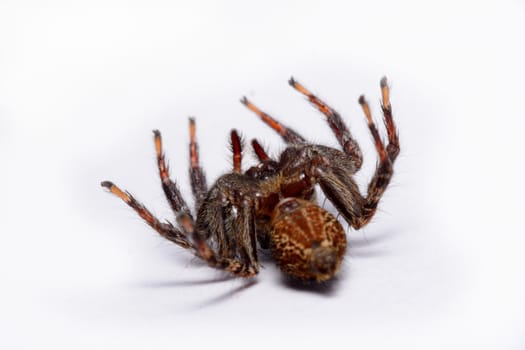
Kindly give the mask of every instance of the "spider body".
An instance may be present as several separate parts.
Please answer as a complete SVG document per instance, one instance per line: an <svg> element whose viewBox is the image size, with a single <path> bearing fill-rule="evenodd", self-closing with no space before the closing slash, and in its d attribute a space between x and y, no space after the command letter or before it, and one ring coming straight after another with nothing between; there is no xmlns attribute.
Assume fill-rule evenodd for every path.
<svg viewBox="0 0 525 350"><path fill-rule="evenodd" d="M212 239L215 232L220 234L216 242L219 255L228 256L244 255L247 260L251 258L248 251L235 251L244 246L238 244L241 237L235 237L236 223L242 227L244 222L241 216L254 221L247 224L255 227L246 229L255 231L257 240L262 248L269 248L278 265L282 270L295 277L320 281L328 279L339 269L346 247L346 236L340 223L327 211L314 204L315 200L315 186L318 182L317 168L323 164L329 167L329 160L322 157L323 152L329 155L328 151L339 152L336 150L313 145L289 146L281 155L279 161L264 160L258 165L247 170L245 174L229 173L221 176L210 190L198 211L196 221L197 231L203 234L203 239Z"/></svg>
<svg viewBox="0 0 525 350"><path fill-rule="evenodd" d="M368 105L362 96L359 101L367 118L379 158L375 174L368 188L367 195L362 196L352 176L362 165L361 151L338 113L291 78L290 84L309 99L325 116L343 150L310 143L300 135L263 112L245 98L240 101L280 135L288 145L277 160L270 158L255 139L251 144L260 163L242 173L241 169L243 145L236 131L232 129L231 140L233 159L233 170L219 178L209 190L199 162L194 120L190 118L190 178L195 199L195 218L185 202L176 184L170 179L164 158L160 133L154 131L159 173L165 194L176 216L177 226L168 222L162 223L128 193L106 180L102 184L132 207L144 220L164 237L184 248L190 249L212 267L222 269L241 277L249 277L258 273L259 265L257 246L270 249L279 268L292 277L320 282L331 279L339 270L346 251L346 234L335 216L316 204L315 187L319 185L327 197L351 226L358 229L370 221L393 173L393 164L399 152L399 141L392 117L386 78L381 81L383 115L389 142L385 148L371 117Z"/></svg>

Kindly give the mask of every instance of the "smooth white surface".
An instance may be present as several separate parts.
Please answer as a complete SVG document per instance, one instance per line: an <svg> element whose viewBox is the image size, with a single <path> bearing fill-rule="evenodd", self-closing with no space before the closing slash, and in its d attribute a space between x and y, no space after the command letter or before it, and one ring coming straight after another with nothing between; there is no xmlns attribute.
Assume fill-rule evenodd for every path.
<svg viewBox="0 0 525 350"><path fill-rule="evenodd" d="M525 5L519 1L480 2L340 1L249 2L95 1L1 1L0 6L0 105L1 213L0 228L0 347L4 349L74 349L229 348L276 348L431 349L525 349L525 295L522 164ZM237 101L243 94L315 142L337 145L322 117L285 83L291 74L340 110L365 152L365 167L357 177L364 190L377 160L356 97L365 92L379 121L379 79L386 74L391 82L395 116L401 135L402 149L393 181L372 224L360 231L349 231L350 247L342 272L335 282L316 290L288 284L269 259L254 282L223 278L223 274L203 266L186 252L161 239L124 204L101 189L98 182L109 179L132 192L162 219L172 217L159 185L154 158L151 129L162 130L173 177L177 179L185 195L190 196L187 175L187 116L196 115L201 157L210 182L230 167L226 136L233 126L249 140L256 136L276 154L284 148L283 142ZM245 156L245 167L255 161Z"/></svg>

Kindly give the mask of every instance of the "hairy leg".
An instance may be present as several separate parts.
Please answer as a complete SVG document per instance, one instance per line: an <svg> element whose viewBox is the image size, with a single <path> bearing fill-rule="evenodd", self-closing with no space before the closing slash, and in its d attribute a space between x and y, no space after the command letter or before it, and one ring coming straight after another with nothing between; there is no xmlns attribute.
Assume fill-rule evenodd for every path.
<svg viewBox="0 0 525 350"><path fill-rule="evenodd" d="M322 113L326 116L329 125L343 149L354 161L356 170L359 170L362 164L362 153L358 144L353 138L349 130L339 114L339 113L325 103L299 83L293 78L291 78L288 83L295 89L307 97L310 102Z"/></svg>
<svg viewBox="0 0 525 350"><path fill-rule="evenodd" d="M169 175L169 171L165 161L165 156L163 150L161 133L157 130L154 130L154 140L160 179L161 179L162 187L168 201L176 217L176 220L185 232L187 235L191 230L191 222L193 221L190 210L187 205L175 182L170 179Z"/></svg>
<svg viewBox="0 0 525 350"><path fill-rule="evenodd" d="M247 265L257 270L258 268L258 260L256 243L257 243L255 224L254 208L250 201L240 196L236 204L231 203L224 208L225 224L226 235L234 239L230 241L231 245L230 249L234 252L235 257L246 263Z"/></svg>
<svg viewBox="0 0 525 350"><path fill-rule="evenodd" d="M400 147L398 134L396 128L393 118L392 113L392 108L390 102L390 91L386 77L383 77L380 83L382 95L382 101L381 105L383 113L384 121L387 131L389 143L386 148L389 155L390 160L394 162L398 155L400 151Z"/></svg>
<svg viewBox="0 0 525 350"><path fill-rule="evenodd" d="M191 249L196 255L204 260L209 266L226 271L240 277L249 277L254 275L258 272L256 251L252 248L255 243L255 229L241 229L238 238L243 242L249 242L249 247L244 249L241 254L242 258L229 256L223 252L216 253L207 241L207 237L200 234L196 228L196 224L175 182L170 179L163 151L160 131L154 130L155 147L158 167L163 189L170 205L175 213L180 229L168 222L161 222L143 205L139 202L129 193L122 190L111 182L105 181L100 184L129 205L142 218L163 237L186 249ZM190 174L194 175L192 184L195 193L200 194L203 202L206 194L206 184L203 173L198 163L197 145L195 141L195 128L194 121L190 118L190 157L191 165ZM244 212L242 221L230 226L237 231L237 226L250 228L255 226L247 220L253 220L253 215L248 215ZM217 210L218 215L223 216L222 207ZM247 206L245 210L250 210Z"/></svg>
<svg viewBox="0 0 525 350"><path fill-rule="evenodd" d="M229 272L240 277L249 277L256 274L257 270L251 263L247 263L239 260L220 256L216 254L206 241L206 240L195 233L193 219L187 218L192 221L187 223L186 230L191 230L190 232L193 243L189 240L187 235L177 228L168 222L164 223L160 222L155 216L129 193L122 190L111 182L105 181L100 184L121 199L133 209L137 212L138 215L144 219L146 223L154 229L163 237L184 248L193 250L196 255L204 260L209 266Z"/></svg>
<svg viewBox="0 0 525 350"><path fill-rule="evenodd" d="M197 217L196 237L207 242L216 248L217 256L226 259L236 261L245 273L256 274L258 270L258 261L256 247L256 237L254 213L254 205L247 195L247 186L242 181L247 179L243 174L231 173L222 176L210 190L207 199L200 208Z"/></svg>
<svg viewBox="0 0 525 350"><path fill-rule="evenodd" d="M236 130L232 130L231 133L231 139L230 143L233 157L233 172L237 173L241 173L242 157L243 143L241 139Z"/></svg>
<svg viewBox="0 0 525 350"><path fill-rule="evenodd" d="M251 143L253 150L259 161L261 162L269 160L271 160L270 158L264 149L259 142L255 139L253 139Z"/></svg>
<svg viewBox="0 0 525 350"><path fill-rule="evenodd" d="M383 96L382 103L384 115L384 120L388 136L388 144L385 148L371 115L369 106L364 97L360 96L359 100L367 120L369 128L374 140L375 147L379 156L379 161L372 179L368 186L366 197L362 196L359 191L357 185L351 177L351 171L346 171L349 167L335 151L326 151L325 156L329 161L329 166L320 166L318 170L321 188L351 226L357 229L367 224L375 213L379 202L393 175L393 164L399 152L399 140L392 116L387 83L385 77L380 82Z"/></svg>
<svg viewBox="0 0 525 350"><path fill-rule="evenodd" d="M245 97L243 97L240 102L244 105L258 116L268 125L280 135L286 143L291 144L304 144L308 142L299 134L290 128L282 124L278 121L262 111Z"/></svg>
<svg viewBox="0 0 525 350"><path fill-rule="evenodd" d="M190 177L192 192L195 199L195 210L197 211L200 206L204 200L208 189L207 184L206 178L203 170L199 163L198 145L196 141L196 135L195 118L189 118L190 146Z"/></svg>
<svg viewBox="0 0 525 350"><path fill-rule="evenodd" d="M109 181L105 181L100 184L121 199L132 208L136 211L139 216L144 219L146 223L159 233L163 237L186 249L193 248L193 246L185 234L168 222L164 223L160 222L146 207L139 202L127 191L123 191L118 187Z"/></svg>

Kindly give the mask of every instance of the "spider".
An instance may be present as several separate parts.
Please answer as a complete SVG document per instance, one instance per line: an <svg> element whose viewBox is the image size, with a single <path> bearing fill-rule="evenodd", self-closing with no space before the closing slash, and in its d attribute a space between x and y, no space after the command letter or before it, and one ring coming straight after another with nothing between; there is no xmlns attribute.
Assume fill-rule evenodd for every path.
<svg viewBox="0 0 525 350"><path fill-rule="evenodd" d="M389 143L385 146L373 121L368 103L362 95L358 100L364 112L379 158L376 169L365 196L361 194L352 176L362 167L362 152L339 114L291 77L289 84L308 99L324 116L343 150L310 143L302 136L261 110L245 97L240 101L281 136L288 146L277 159L272 159L255 138L251 143L259 163L243 173L241 169L243 142L234 128L231 132L231 148L233 155L233 170L223 175L208 189L207 181L199 160L195 120L189 117L190 142L189 147L191 189L195 200L195 218L180 192L176 183L170 179L163 151L160 131L154 130L154 143L162 188L175 215L177 226L168 221L162 222L128 192L124 191L108 180L100 184L124 201L154 229L163 237L184 248L190 250L210 266L240 277L250 277L257 274L260 266L258 257L257 244L263 249L270 249L278 267L287 274L297 279L321 282L331 279L340 268L346 249L346 235L342 226L334 216L316 204L315 188L317 184L349 225L355 229L361 228L371 220L393 174L393 164L400 151L398 134L393 120L389 88L385 77L380 82L382 97L381 105Z"/></svg>

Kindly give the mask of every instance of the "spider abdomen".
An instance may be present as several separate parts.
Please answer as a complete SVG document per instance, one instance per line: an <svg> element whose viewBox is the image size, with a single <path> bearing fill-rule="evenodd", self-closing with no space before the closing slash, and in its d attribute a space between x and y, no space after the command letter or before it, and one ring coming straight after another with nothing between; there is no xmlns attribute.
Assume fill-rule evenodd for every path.
<svg viewBox="0 0 525 350"><path fill-rule="evenodd" d="M273 214L271 224L272 229L271 238L271 245L272 253L279 268L288 274L296 278L306 280L325 281L333 277L340 267L346 250L346 237L343 227L332 214L309 201L296 198L288 198L281 201L276 207Z"/></svg>

